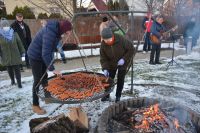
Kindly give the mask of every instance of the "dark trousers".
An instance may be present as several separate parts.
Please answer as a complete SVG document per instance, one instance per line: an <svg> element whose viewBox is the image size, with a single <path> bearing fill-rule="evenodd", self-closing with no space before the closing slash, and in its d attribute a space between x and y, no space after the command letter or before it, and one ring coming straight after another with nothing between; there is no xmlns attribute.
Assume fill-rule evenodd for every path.
<svg viewBox="0 0 200 133"><path fill-rule="evenodd" d="M40 84L39 86L39 83L43 75L45 74L45 76L44 76L42 81L41 82L42 86L46 86L47 84L47 80L48 76L46 71L47 69L47 68L44 62L42 61L40 61L29 59L31 67L32 67L32 72L34 81L32 90L33 96L33 104L34 106L38 106L39 104L39 99L37 95L39 88Z"/></svg>
<svg viewBox="0 0 200 133"><path fill-rule="evenodd" d="M145 41L143 47L143 51L150 51L151 50L150 46L151 48L150 37L150 33L148 32L146 32L145 37ZM148 48L148 49L147 50L147 48Z"/></svg>
<svg viewBox="0 0 200 133"><path fill-rule="evenodd" d="M12 85L15 84L15 76L17 81L18 86L22 85L21 84L21 78L20 65L14 65L12 66L7 66L7 70L10 78L11 79L11 83Z"/></svg>
<svg viewBox="0 0 200 133"><path fill-rule="evenodd" d="M25 58L26 66L28 69L30 67L28 55L26 50L25 54Z"/></svg>
<svg viewBox="0 0 200 133"><path fill-rule="evenodd" d="M119 68L118 70L117 79L117 84L116 97L120 97L119 98L121 97L121 93L123 89L125 76L126 72L127 71L123 69L123 70ZM116 74L117 70L109 70L109 78L110 76L113 80L114 79Z"/></svg>
<svg viewBox="0 0 200 133"><path fill-rule="evenodd" d="M152 43L152 47L150 57L150 62L154 62L154 55L155 57L155 63L158 63L159 62L160 54L161 44L156 44Z"/></svg>

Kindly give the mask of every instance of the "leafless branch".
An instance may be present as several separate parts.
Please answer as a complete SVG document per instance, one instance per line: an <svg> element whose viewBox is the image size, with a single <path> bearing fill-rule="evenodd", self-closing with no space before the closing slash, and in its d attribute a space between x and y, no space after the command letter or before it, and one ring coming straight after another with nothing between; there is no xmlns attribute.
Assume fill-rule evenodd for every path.
<svg viewBox="0 0 200 133"><path fill-rule="evenodd" d="M34 0L28 0L28 2L29 2L35 6L43 10L48 13L51 13L43 7L40 6L34 2L32 1Z"/></svg>
<svg viewBox="0 0 200 133"><path fill-rule="evenodd" d="M71 18L73 17L73 1L71 0L39 0L40 2L44 2L48 5L50 5L58 7L63 13ZM33 0L28 0L30 3L40 8L45 11L45 12L50 13L46 8L47 7L43 7L43 5L41 5L37 4L39 3L33 2Z"/></svg>

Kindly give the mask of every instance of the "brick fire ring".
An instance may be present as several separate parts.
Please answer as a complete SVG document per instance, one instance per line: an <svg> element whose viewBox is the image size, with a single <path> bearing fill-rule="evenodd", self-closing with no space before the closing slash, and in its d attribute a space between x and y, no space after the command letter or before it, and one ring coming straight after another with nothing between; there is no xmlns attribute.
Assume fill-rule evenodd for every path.
<svg viewBox="0 0 200 133"><path fill-rule="evenodd" d="M160 108L168 106L174 106L175 108L179 108L186 112L187 112L187 117L189 117L193 124L197 132L200 132L200 114L199 114L188 108L184 106L177 105L174 103L162 100L149 98L144 97L142 98L137 98L129 99L121 101L118 103L112 105L106 108L102 113L99 119L97 124L96 131L98 133L108 133L107 128L108 130L108 126L109 120L111 120L113 116L117 115L117 114L121 113L128 107L134 108L138 108L146 106L153 105L157 103L160 105Z"/></svg>

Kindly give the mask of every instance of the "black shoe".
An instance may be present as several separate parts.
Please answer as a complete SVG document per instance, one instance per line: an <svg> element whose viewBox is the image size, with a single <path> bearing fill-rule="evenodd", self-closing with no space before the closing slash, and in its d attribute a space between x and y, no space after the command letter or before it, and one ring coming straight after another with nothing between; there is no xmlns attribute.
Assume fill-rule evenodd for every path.
<svg viewBox="0 0 200 133"><path fill-rule="evenodd" d="M150 61L149 64L154 65L156 64L152 61Z"/></svg>
<svg viewBox="0 0 200 133"><path fill-rule="evenodd" d="M66 59L63 59L62 61L65 65L66 63Z"/></svg>
<svg viewBox="0 0 200 133"><path fill-rule="evenodd" d="M102 98L101 97L101 101L110 101L110 95L108 95Z"/></svg>
<svg viewBox="0 0 200 133"><path fill-rule="evenodd" d="M19 83L18 88L22 88L22 85L20 84Z"/></svg>
<svg viewBox="0 0 200 133"><path fill-rule="evenodd" d="M15 85L16 84L15 81L11 81L11 85Z"/></svg>
<svg viewBox="0 0 200 133"><path fill-rule="evenodd" d="M120 97L116 97L115 103L116 103L120 101Z"/></svg>
<svg viewBox="0 0 200 133"><path fill-rule="evenodd" d="M155 64L163 64L160 62L155 62Z"/></svg>

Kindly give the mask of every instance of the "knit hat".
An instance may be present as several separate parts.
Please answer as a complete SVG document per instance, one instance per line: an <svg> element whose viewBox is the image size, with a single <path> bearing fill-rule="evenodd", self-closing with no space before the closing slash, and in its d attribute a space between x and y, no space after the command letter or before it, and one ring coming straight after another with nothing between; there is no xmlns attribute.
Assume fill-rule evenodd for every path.
<svg viewBox="0 0 200 133"><path fill-rule="evenodd" d="M113 34L110 28L104 28L101 33L101 37L104 39L107 39L112 38Z"/></svg>
<svg viewBox="0 0 200 133"><path fill-rule="evenodd" d="M61 34L62 34L68 31L72 30L72 24L67 20L61 20L63 21L59 21L60 33Z"/></svg>
<svg viewBox="0 0 200 133"><path fill-rule="evenodd" d="M9 23L6 18L1 18L0 26L1 28L4 27L9 27L10 26Z"/></svg>
<svg viewBox="0 0 200 133"><path fill-rule="evenodd" d="M104 22L108 21L108 19L105 15L102 20Z"/></svg>

